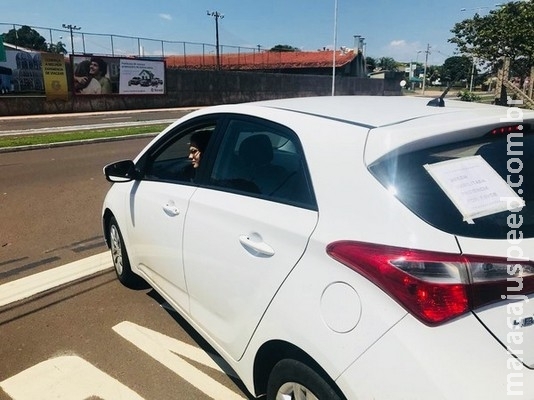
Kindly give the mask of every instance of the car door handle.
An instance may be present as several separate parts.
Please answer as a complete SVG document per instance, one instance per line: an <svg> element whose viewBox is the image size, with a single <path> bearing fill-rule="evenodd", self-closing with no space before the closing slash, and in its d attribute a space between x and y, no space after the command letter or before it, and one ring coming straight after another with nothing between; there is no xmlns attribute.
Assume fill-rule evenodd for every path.
<svg viewBox="0 0 534 400"><path fill-rule="evenodd" d="M164 213L165 212L167 215L172 216L176 216L180 214L180 212L178 208L173 204L168 203L163 206Z"/></svg>
<svg viewBox="0 0 534 400"><path fill-rule="evenodd" d="M264 242L251 239L248 235L243 235L238 238L243 247L252 254L256 256L265 257L272 257L275 253L273 248Z"/></svg>

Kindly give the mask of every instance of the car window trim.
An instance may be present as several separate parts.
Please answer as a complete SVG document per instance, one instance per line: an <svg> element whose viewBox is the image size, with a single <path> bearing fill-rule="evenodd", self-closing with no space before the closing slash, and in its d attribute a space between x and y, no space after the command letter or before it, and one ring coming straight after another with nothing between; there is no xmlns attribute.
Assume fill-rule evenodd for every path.
<svg viewBox="0 0 534 400"><path fill-rule="evenodd" d="M218 114L211 114L197 117L183 123L175 127L164 135L148 149L135 164L135 168L140 177L140 180L187 185L200 186L202 180L210 166L210 155L215 144L217 135L220 130L220 125L223 120ZM195 182L168 180L153 180L145 178L147 161L154 158L156 154L160 152L170 143L176 140L177 136L182 137L192 130L199 129L206 125L215 125L213 136L209 143L204 156L205 163L199 171L199 175Z"/></svg>
<svg viewBox="0 0 534 400"><path fill-rule="evenodd" d="M199 182L199 186L210 189L232 193L274 202L311 210L318 211L318 207L308 166L305 154L298 134L288 127L277 122L260 117L252 115L237 113L220 113L223 120L217 127L217 133L216 138L208 154L209 161L206 167L202 172ZM306 203L294 201L271 198L265 195L260 195L252 193L210 184L210 178L220 146L226 135L228 127L232 121L237 121L261 125L273 130L278 130L292 138L297 149L302 158L305 179L310 191L310 202Z"/></svg>

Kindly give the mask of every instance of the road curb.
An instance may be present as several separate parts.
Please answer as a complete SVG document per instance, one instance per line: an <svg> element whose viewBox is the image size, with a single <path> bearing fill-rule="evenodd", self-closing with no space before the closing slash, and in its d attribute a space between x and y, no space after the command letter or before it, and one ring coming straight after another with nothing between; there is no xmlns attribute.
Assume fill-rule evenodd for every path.
<svg viewBox="0 0 534 400"><path fill-rule="evenodd" d="M155 133L150 133L133 135L121 136L106 138L102 138L79 140L62 142L43 144L9 147L0 148L0 154L5 153L25 151L40 149L54 148L63 147L74 146L107 142L129 140L147 138L154 137L161 132L153 132Z"/></svg>

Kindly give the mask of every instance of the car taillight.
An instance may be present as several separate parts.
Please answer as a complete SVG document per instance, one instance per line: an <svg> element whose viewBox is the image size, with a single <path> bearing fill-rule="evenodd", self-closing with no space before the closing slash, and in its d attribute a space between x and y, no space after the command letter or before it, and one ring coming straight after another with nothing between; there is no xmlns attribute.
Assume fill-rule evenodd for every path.
<svg viewBox="0 0 534 400"><path fill-rule="evenodd" d="M364 276L383 290L423 323L432 326L441 324L465 313L490 303L503 300L508 294L521 295L534 293L534 263L528 262L508 261L504 258L452 254L409 249L351 241L339 241L327 245L327 253L333 258Z"/></svg>
<svg viewBox="0 0 534 400"><path fill-rule="evenodd" d="M526 131L530 130L530 125L526 124L525 125L521 124L515 124L513 125L503 126L496 128L492 129L489 133L489 135L496 136L502 135L506 135L512 132L519 132Z"/></svg>

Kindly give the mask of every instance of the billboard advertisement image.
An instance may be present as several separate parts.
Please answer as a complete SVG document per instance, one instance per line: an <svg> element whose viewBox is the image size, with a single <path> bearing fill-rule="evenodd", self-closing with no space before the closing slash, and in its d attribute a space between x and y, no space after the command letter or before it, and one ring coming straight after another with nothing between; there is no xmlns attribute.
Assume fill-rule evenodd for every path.
<svg viewBox="0 0 534 400"><path fill-rule="evenodd" d="M165 62L159 61L111 57L89 56L73 56L73 86L75 95L101 95L118 94L122 95L137 94L165 94Z"/></svg>
<svg viewBox="0 0 534 400"><path fill-rule="evenodd" d="M165 64L161 61L140 60L130 59L120 59L120 94L165 94Z"/></svg>

